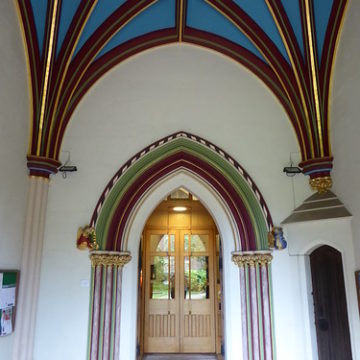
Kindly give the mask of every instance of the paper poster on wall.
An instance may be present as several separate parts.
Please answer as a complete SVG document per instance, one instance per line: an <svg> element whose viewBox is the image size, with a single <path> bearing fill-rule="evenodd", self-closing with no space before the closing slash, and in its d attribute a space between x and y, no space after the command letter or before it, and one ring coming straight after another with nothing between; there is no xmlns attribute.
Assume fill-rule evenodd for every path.
<svg viewBox="0 0 360 360"><path fill-rule="evenodd" d="M16 287L14 286L10 287L2 287L0 290L0 309L6 309L4 308L15 306L15 303Z"/></svg>
<svg viewBox="0 0 360 360"><path fill-rule="evenodd" d="M9 335L14 331L15 318L16 312L16 298L19 276L19 271L15 270L0 270L0 336L4 336Z"/></svg>
<svg viewBox="0 0 360 360"><path fill-rule="evenodd" d="M12 320L13 308L11 307L9 307L5 309L1 309L0 328L0 335L3 336L8 335L12 333Z"/></svg>

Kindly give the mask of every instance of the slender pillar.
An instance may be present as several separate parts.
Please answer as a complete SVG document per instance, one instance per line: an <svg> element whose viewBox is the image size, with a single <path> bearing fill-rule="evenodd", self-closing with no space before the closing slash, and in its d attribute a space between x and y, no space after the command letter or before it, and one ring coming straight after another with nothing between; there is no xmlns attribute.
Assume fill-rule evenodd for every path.
<svg viewBox="0 0 360 360"><path fill-rule="evenodd" d="M90 256L92 267L92 285L89 332L88 360L115 360L119 359L120 351L120 324L121 302L122 270L123 266L131 260L130 254L125 252L101 251L92 251Z"/></svg>
<svg viewBox="0 0 360 360"><path fill-rule="evenodd" d="M47 203L47 199L49 184L49 179L37 176L30 176L24 235L24 240L22 253L19 294L17 306L17 311L14 335L14 343L13 360L29 360L33 358L33 348L37 306L39 290L40 268L43 244Z"/></svg>
<svg viewBox="0 0 360 360"><path fill-rule="evenodd" d="M275 355L272 328L271 289L271 279L270 264L273 256L268 252L242 252L233 254L232 260L239 266L240 276L241 300L243 348L243 360L275 360Z"/></svg>

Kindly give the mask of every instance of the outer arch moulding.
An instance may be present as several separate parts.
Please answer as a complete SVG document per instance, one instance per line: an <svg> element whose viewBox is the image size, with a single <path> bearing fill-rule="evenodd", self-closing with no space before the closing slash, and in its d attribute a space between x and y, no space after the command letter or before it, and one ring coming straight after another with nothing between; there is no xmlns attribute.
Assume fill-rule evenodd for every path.
<svg viewBox="0 0 360 360"><path fill-rule="evenodd" d="M185 167L207 182L219 194L230 210L235 219L242 242L238 247L243 251L268 250L267 233L273 229L273 223L269 209L261 193L255 183L238 162L220 148L203 138L181 131L163 138L144 148L122 165L107 185L99 199L92 216L90 226L96 228L97 240L101 250L113 250L118 251L121 247L122 237L125 231L130 214L146 191L171 172L181 167Z"/></svg>

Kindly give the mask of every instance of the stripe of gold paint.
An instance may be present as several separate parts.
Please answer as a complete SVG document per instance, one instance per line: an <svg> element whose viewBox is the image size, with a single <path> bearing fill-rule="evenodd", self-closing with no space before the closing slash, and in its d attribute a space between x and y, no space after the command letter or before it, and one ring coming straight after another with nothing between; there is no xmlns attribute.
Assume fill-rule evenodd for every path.
<svg viewBox="0 0 360 360"><path fill-rule="evenodd" d="M28 154L31 154L31 150L33 137L33 110L34 112L33 104L34 98L33 100L34 95L33 91L34 91L32 84L30 60L29 49L26 39L25 30L21 14L20 6L17 0L14 0L16 12L20 23L20 27L21 31L23 44L25 51L25 55L27 67L28 88L29 94L30 99L29 100L30 128L28 142Z"/></svg>
<svg viewBox="0 0 360 360"><path fill-rule="evenodd" d="M288 97L288 98L294 109L293 101L292 100L279 73L276 71L272 63L262 51L241 28L239 25L226 14L215 5L210 2L209 0L205 0L208 4L230 21L237 29L247 37L262 55L266 60L271 68L274 72L275 73ZM301 135L301 139L304 145L304 135L302 133L300 122L299 118L296 112L294 112L296 118L299 125L300 135ZM306 156L306 147L304 146L304 155ZM312 146L311 141L310 144ZM312 148L312 152L313 154L313 150Z"/></svg>
<svg viewBox="0 0 360 360"><path fill-rule="evenodd" d="M122 26L118 28L117 32L113 33L115 34L109 38L103 45L94 55L89 61L78 78L71 92L68 100L66 104L64 109L65 109L60 119L59 126L59 131L60 129L62 124L66 113L66 109L67 109L73 94L75 91L77 86L81 80L84 74L92 62L101 51L113 37L118 32L136 17L140 14L146 10L151 6L155 4L158 0L154 0L135 14L125 22ZM54 150L56 151L57 146L59 141L60 131L56 134L56 138ZM55 154L55 159L57 156L57 154Z"/></svg>
<svg viewBox="0 0 360 360"><path fill-rule="evenodd" d="M50 69L50 65L52 57L53 49L53 45L55 33L55 27L56 23L57 13L58 0L54 0L53 11L51 21L50 36L46 63L45 76L43 88L43 93L41 105L39 125L38 134L37 155L40 155L40 149L42 137L42 132L44 117L46 101L47 97L48 87L48 82Z"/></svg>
<svg viewBox="0 0 360 360"><path fill-rule="evenodd" d="M344 15L347 10L347 9L349 2L345 1L345 4L343 13L341 17L340 24L338 28L338 31L336 35L334 50L333 55L333 59L334 59L338 50L338 47L340 38L340 34L342 31L344 23L345 17ZM333 77L334 71L333 73L334 65L333 67L334 61L332 61L330 65L329 87L328 100L331 96L333 83ZM329 156L331 156L331 152L330 131L330 104L329 100L327 101L328 113L328 140L329 152Z"/></svg>
<svg viewBox="0 0 360 360"><path fill-rule="evenodd" d="M311 25L311 17L309 5L309 0L305 0L306 24L307 26L308 40L310 51L311 69L313 88L315 100L316 116L317 120L317 124L319 136L320 150L320 155L324 157L323 139L322 132L321 117L320 112L319 97L318 90L317 77L315 63L315 57L314 50L315 52L313 41L313 29Z"/></svg>
<svg viewBox="0 0 360 360"><path fill-rule="evenodd" d="M54 110L52 115L50 124L52 125L55 120L55 116L57 107L59 102L61 92L68 70L69 67L75 50L84 28L95 7L97 4L98 0L95 0L88 13L81 27L77 37L71 50L67 61L64 69L61 75L60 83L57 92L54 106ZM50 146L51 132L50 135L47 140L46 152L47 156L49 156L50 150Z"/></svg>
<svg viewBox="0 0 360 360"><path fill-rule="evenodd" d="M183 36L183 20L184 4L183 0L180 0L180 4L179 21L179 42L182 42Z"/></svg>
<svg viewBox="0 0 360 360"><path fill-rule="evenodd" d="M312 137L310 120L309 117L308 109L306 105L305 98L301 84L299 74L296 68L295 62L294 60L285 36L280 25L274 12L269 2L269 0L265 0L269 10L272 16L281 37L287 53L289 57L293 70L300 94L302 105L303 103L303 109L305 113L305 117L308 127L310 137ZM314 142L310 141L311 152L314 157L314 150L313 143Z"/></svg>

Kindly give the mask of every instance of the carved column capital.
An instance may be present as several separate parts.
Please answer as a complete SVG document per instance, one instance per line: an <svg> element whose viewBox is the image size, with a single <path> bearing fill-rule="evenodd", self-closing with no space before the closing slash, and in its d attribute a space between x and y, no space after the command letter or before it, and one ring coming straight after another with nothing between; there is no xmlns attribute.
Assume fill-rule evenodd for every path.
<svg viewBox="0 0 360 360"><path fill-rule="evenodd" d="M273 257L271 253L259 252L234 252L232 255L232 261L237 265L240 267L244 267L246 265L253 267L256 265L264 266L272 262Z"/></svg>
<svg viewBox="0 0 360 360"><path fill-rule="evenodd" d="M95 267L100 265L105 266L113 266L122 267L128 263L132 258L129 252L125 252L105 251L92 251L90 254L91 263L92 267Z"/></svg>

